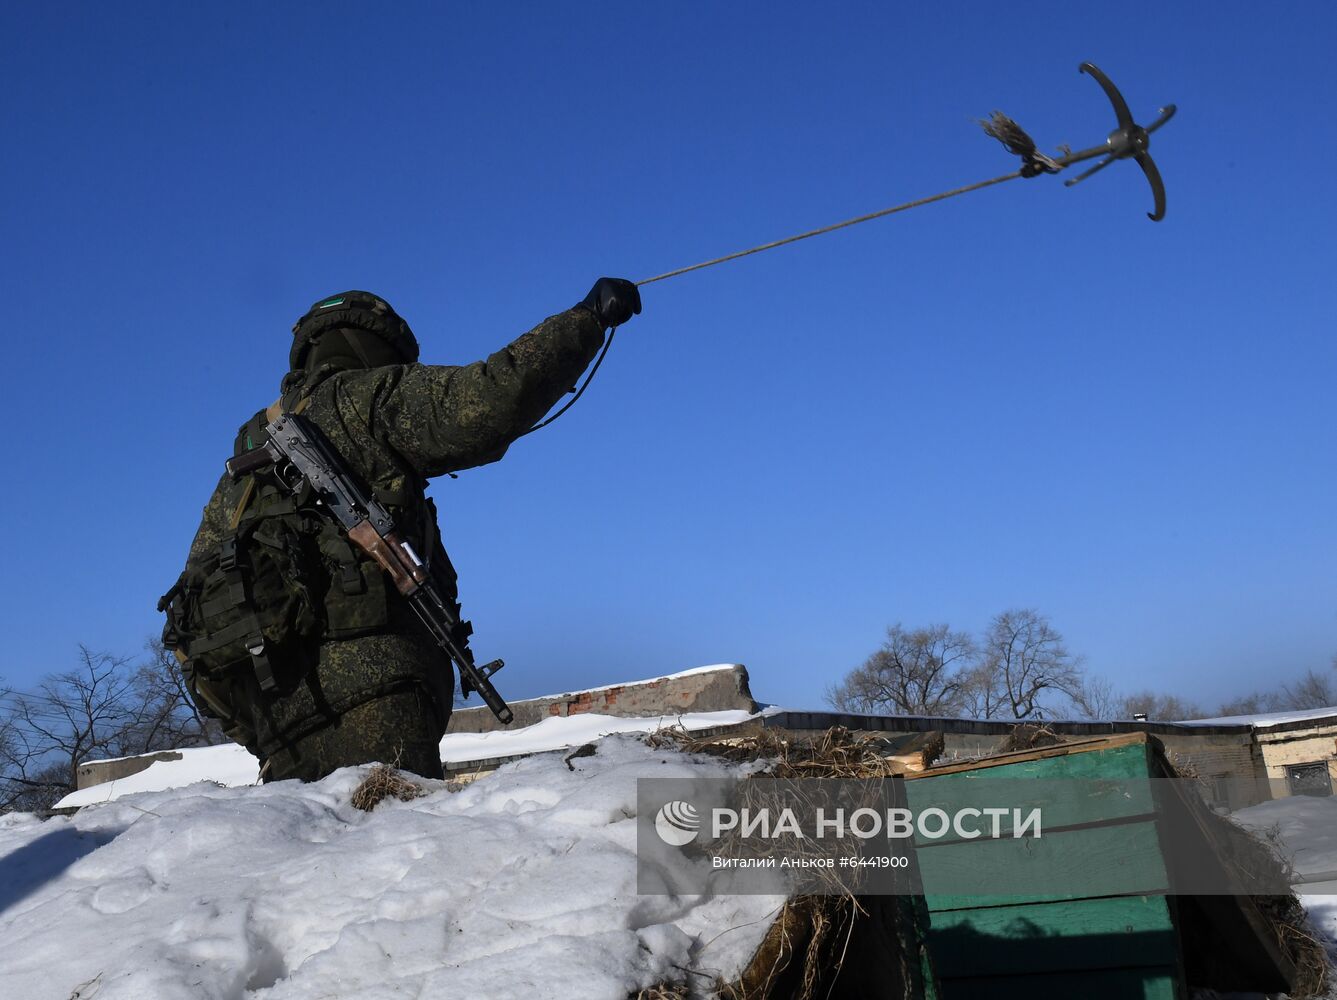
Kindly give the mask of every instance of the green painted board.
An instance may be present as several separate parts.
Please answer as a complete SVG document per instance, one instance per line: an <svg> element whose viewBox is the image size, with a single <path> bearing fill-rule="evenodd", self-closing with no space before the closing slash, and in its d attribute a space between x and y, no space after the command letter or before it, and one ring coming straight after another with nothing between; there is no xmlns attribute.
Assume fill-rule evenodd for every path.
<svg viewBox="0 0 1337 1000"><path fill-rule="evenodd" d="M1146 745L1138 744L1023 761L937 775L930 772L906 783L907 804L918 814L934 806L953 816L961 808L1005 808L1008 812L997 821L1004 834L1011 831L1015 814L1025 818L1033 809L1040 809L1045 827L1051 829L1153 815L1156 811ZM993 825L993 820L987 816L972 821L978 829ZM937 842L962 839L952 833ZM922 846L931 842L919 836L916 843Z"/></svg>
<svg viewBox="0 0 1337 1000"><path fill-rule="evenodd" d="M989 787L1005 781L1007 798L1023 817L1034 807L1042 810L1042 837L918 840L917 854L932 925L929 942L941 981L943 999L1078 997L1094 1000L1184 1000L1180 942L1169 900L1158 892L1168 888L1152 784L1154 748L1141 741L1060 753L1035 752L1011 761L920 776L905 783L910 807L918 813L933 806L952 812L964 806L1003 805L990 799Z"/></svg>
<svg viewBox="0 0 1337 1000"><path fill-rule="evenodd" d="M1168 879L1154 820L1049 833L1039 838L980 840L920 848L916 851L926 903L931 913L1032 902L1147 893L1168 889Z"/></svg>
<svg viewBox="0 0 1337 1000"><path fill-rule="evenodd" d="M1146 777L1151 773L1149 744L1137 741L1107 748L1092 747L1044 756L1040 750L1027 754L1018 754L1016 760L981 760L978 767L947 765L939 775L930 770L913 775L907 783L911 787L922 782L972 781L1011 778L1041 777L1048 779L1069 779L1093 777L1119 778Z"/></svg>
<svg viewBox="0 0 1337 1000"><path fill-rule="evenodd" d="M1155 966L1173 968L1178 960L1176 932L1165 896L1135 896L1129 897L1034 904L933 914L929 942L941 975L954 978L1074 971L1094 968Z"/></svg>

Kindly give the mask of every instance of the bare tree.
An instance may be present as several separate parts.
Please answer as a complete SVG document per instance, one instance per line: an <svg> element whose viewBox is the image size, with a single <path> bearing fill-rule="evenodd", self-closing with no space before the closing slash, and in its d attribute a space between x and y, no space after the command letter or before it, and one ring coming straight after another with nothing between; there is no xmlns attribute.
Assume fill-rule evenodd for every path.
<svg viewBox="0 0 1337 1000"><path fill-rule="evenodd" d="M995 616L984 635L980 653L980 663L971 677L972 703L981 713L979 717L990 718L1005 714L1016 719L1037 718L1061 704L1070 702L1080 689L1079 663L1067 650L1062 635L1035 609L1012 609Z"/></svg>
<svg viewBox="0 0 1337 1000"><path fill-rule="evenodd" d="M1076 689L1069 693L1078 718L1093 720L1107 720L1123 716L1123 700L1115 692L1112 684L1103 677L1089 675L1080 678Z"/></svg>
<svg viewBox="0 0 1337 1000"><path fill-rule="evenodd" d="M132 680L134 695L133 721L127 728L126 745L137 744L141 752L229 742L217 720L203 716L194 704L175 656L157 637L145 644L149 659L135 670Z"/></svg>
<svg viewBox="0 0 1337 1000"><path fill-rule="evenodd" d="M1298 710L1322 708L1337 705L1337 681L1310 668L1303 678L1294 684L1283 686L1284 705L1285 709Z"/></svg>
<svg viewBox="0 0 1337 1000"><path fill-rule="evenodd" d="M1196 703L1172 694L1164 694L1148 690L1125 696L1122 700L1119 712L1120 717L1130 719L1137 715L1145 715L1149 721L1178 721L1204 717L1207 713Z"/></svg>
<svg viewBox="0 0 1337 1000"><path fill-rule="evenodd" d="M945 624L907 630L899 623L888 628L884 644L839 684L827 690L827 703L843 711L870 713L875 712L922 715L950 715L959 713L965 706L963 679L965 671L975 656L975 644L967 633L953 631Z"/></svg>
<svg viewBox="0 0 1337 1000"><path fill-rule="evenodd" d="M128 661L92 651L80 645L80 667L44 680L36 693L15 696L8 717L10 733L3 760L4 790L0 794L0 808L45 809L76 787L78 765L92 755L112 757L121 755L118 734L130 718L125 704L131 688L124 669Z"/></svg>
<svg viewBox="0 0 1337 1000"><path fill-rule="evenodd" d="M963 696L965 704L964 714L969 718L980 719L990 719L1006 715L1004 687L999 679L998 663L978 657L976 663L963 675Z"/></svg>
<svg viewBox="0 0 1337 1000"><path fill-rule="evenodd" d="M1221 705L1217 713L1222 716L1243 716L1273 713L1291 710L1305 710L1337 706L1337 677L1332 677L1311 668L1296 682L1283 685L1279 690L1256 692L1236 698ZM1337 659L1332 665L1337 669Z"/></svg>
<svg viewBox="0 0 1337 1000"><path fill-rule="evenodd" d="M1284 696L1279 692L1256 692L1222 703L1215 713L1222 717L1255 715L1281 711L1284 707Z"/></svg>
<svg viewBox="0 0 1337 1000"><path fill-rule="evenodd" d="M174 658L159 644L149 643L150 661L134 667L129 658L116 657L80 646L78 668L43 680L36 692L8 696L8 709L0 720L0 812L16 809L43 811L77 787L78 766L91 759L106 758L225 741L215 722L201 718L190 700Z"/></svg>

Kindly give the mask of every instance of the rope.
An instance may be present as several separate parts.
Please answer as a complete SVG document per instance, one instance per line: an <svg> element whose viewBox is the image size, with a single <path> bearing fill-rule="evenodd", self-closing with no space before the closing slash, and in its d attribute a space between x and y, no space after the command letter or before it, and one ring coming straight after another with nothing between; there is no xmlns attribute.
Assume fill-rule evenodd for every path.
<svg viewBox="0 0 1337 1000"><path fill-rule="evenodd" d="M836 223L790 237L786 237L745 250L741 250L707 261L655 275L651 278L644 278L640 281L636 282L636 286L648 285L652 282L661 281L665 278L677 278L679 274L686 274L690 271L698 271L728 261L736 261L740 257L746 257L750 254L759 254L763 250L773 250L778 246L784 246L788 243L796 243L802 239L817 237L825 233L832 233L847 226L856 226L862 222L870 222L888 215L893 215L901 211L908 211L924 205L930 205L934 202L942 202L961 194L966 194L1010 180L1025 176L1023 171L1017 170L1006 174L960 187L911 202L907 202L879 211L871 211L866 215ZM608 340L604 341L603 348L586 378L565 405L551 416L537 423L520 435L530 434L545 427L575 405L586 389L590 388L590 384L612 345L612 335L619 330L615 328L608 331Z"/></svg>
<svg viewBox="0 0 1337 1000"><path fill-rule="evenodd" d="M574 391L574 396L553 414L522 433L519 438L534 432L553 422L577 402L594 377L607 354L613 340L616 329L615 327L609 330L608 336L592 368L579 388Z"/></svg>
<svg viewBox="0 0 1337 1000"><path fill-rule="evenodd" d="M799 234L736 252L707 261L670 271L636 282L638 287L813 237L967 193L1024 176L1023 170L1003 175L905 203ZM521 434L522 437L549 425L574 405L590 384L611 347L616 328L612 328L586 379L562 407Z"/></svg>
<svg viewBox="0 0 1337 1000"><path fill-rule="evenodd" d="M1024 176L1021 170L905 203L847 220L736 252L720 257L660 274L636 282L638 287L663 280L820 235L967 193Z"/></svg>

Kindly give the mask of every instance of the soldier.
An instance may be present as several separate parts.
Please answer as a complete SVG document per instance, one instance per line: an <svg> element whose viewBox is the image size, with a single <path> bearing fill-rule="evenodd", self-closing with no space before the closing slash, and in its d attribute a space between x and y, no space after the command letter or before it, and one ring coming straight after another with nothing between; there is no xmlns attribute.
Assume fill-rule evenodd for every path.
<svg viewBox="0 0 1337 1000"><path fill-rule="evenodd" d="M341 767L379 759L427 777L442 777L438 745L450 716L454 682L452 666L381 571L303 496L289 497L258 473L236 482L224 475L206 507L182 577L160 605L170 615L164 637L182 662L187 684L202 711L221 720L228 735L261 758L263 780L320 778ZM394 515L396 523L420 553L434 551L436 514L424 491L427 479L495 461L572 387L604 343L604 333L642 311L638 291L632 282L602 277L579 305L546 320L486 360L462 367L419 364L417 338L386 301L364 291L349 291L317 302L297 323L280 402L256 415L238 432L237 455L255 446L267 422L281 410L300 413L319 428L347 465ZM263 659L242 632L265 635Z"/></svg>

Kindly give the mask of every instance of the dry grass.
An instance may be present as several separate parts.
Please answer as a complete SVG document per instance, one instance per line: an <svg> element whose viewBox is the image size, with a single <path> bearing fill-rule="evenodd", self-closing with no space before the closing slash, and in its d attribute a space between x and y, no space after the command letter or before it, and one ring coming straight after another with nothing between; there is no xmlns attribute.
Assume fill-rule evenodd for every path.
<svg viewBox="0 0 1337 1000"><path fill-rule="evenodd" d="M839 868L813 871L821 886L820 894L795 895L785 902L747 967L735 982L716 984L721 1000L812 1000L829 995L847 959L868 963L870 955L850 956L850 948L861 922L869 919L869 912L858 894L857 868L839 877ZM697 737L678 728L663 730L648 737L650 744L719 757L739 763L767 761L770 765L761 777L781 779L837 779L867 782L870 806L882 805L883 779L906 771L905 761L891 757L887 741L874 734L857 734L838 727L811 737L796 737L787 731L760 726L724 737ZM810 842L777 836L768 846L777 854L793 858L809 855L829 856L830 851L816 852ZM739 790L743 806L754 809L768 805L768 781L743 781ZM902 928L890 928L892 938L921 943L925 928ZM925 766L941 753L941 738L928 740L921 750ZM914 995L905 955L900 960L906 997ZM910 921L903 908L890 920ZM757 844L749 841L749 854L757 856ZM896 960L895 956L878 956L877 961ZM792 787L785 803L792 805Z"/></svg>
<svg viewBox="0 0 1337 1000"><path fill-rule="evenodd" d="M788 779L807 778L856 779L881 778L904 772L904 765L887 755L884 739L872 734L857 734L839 727L825 731L815 738L797 738L783 730L757 726L726 737L697 737L677 727L660 730L647 738L652 746L671 746L685 752L706 754L741 763L768 760L774 763L767 773L772 777Z"/></svg>
<svg viewBox="0 0 1337 1000"><path fill-rule="evenodd" d="M1045 725L1036 723L1024 723L1015 726L1007 736L995 747L995 752L1002 753L1028 750L1057 745L1065 742L1064 738Z"/></svg>
<svg viewBox="0 0 1337 1000"><path fill-rule="evenodd" d="M686 986L679 984L661 984L628 995L628 1000L689 1000L690 993Z"/></svg>
<svg viewBox="0 0 1337 1000"><path fill-rule="evenodd" d="M989 119L979 119L978 123L988 135L1002 142L1010 152L1019 155L1028 155L1034 153L1036 145L1033 139L1012 119L1000 111L994 110Z"/></svg>
<svg viewBox="0 0 1337 1000"><path fill-rule="evenodd" d="M843 924L847 941L858 904L850 897L800 896L786 901L748 966L737 981L722 986L719 993L721 1000L768 1000L782 995L793 1000L814 1000L825 975L832 980L838 973L841 953L834 968L828 968L829 956L837 942L835 936Z"/></svg>
<svg viewBox="0 0 1337 1000"><path fill-rule="evenodd" d="M935 731L929 735L920 752L921 764L923 769L929 769L945 753L945 736L943 732Z"/></svg>
<svg viewBox="0 0 1337 1000"><path fill-rule="evenodd" d="M849 808L885 809L883 778L904 772L904 764L886 755L885 741L876 736L856 734L837 726L812 738L797 738L784 730L758 727L726 738L696 737L679 729L662 730L649 738L654 746L669 744L687 752L706 754L741 763L764 760L770 763L763 777L784 781L787 785L778 789L768 781L740 782L734 807L758 815L763 809L778 813L784 806L793 807L796 799L806 800L809 813L828 803L824 798L830 787L795 785L796 779L839 779L846 782L841 792L862 797ZM788 835L772 837L762 845L735 830L726 833L719 843L721 853L796 859L832 857L831 843ZM804 877L816 883L811 891L854 899L870 869L854 867L806 868ZM838 845L848 856L857 857L861 851L858 841L851 839ZM738 847L746 839L746 851ZM862 790L854 783L864 781Z"/></svg>
<svg viewBox="0 0 1337 1000"><path fill-rule="evenodd" d="M1191 757L1173 752L1167 753L1167 758L1179 776L1202 784L1202 776L1195 761Z"/></svg>
<svg viewBox="0 0 1337 1000"><path fill-rule="evenodd" d="M427 793L418 785L404 776L400 771L390 765L378 764L368 774L352 793L351 804L358 809L370 812L381 802L387 798L408 801L422 796Z"/></svg>

